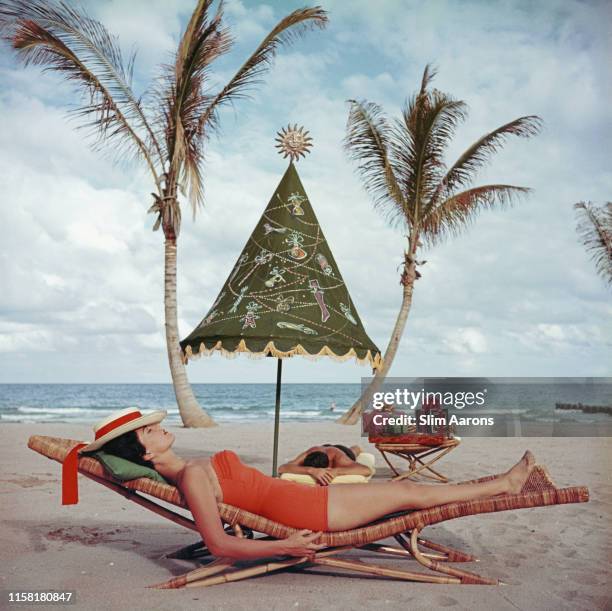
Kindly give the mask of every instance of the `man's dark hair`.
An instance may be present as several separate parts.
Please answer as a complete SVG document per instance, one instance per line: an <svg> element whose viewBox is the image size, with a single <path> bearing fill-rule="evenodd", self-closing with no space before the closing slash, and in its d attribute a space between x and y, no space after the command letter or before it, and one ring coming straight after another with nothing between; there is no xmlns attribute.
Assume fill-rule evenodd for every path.
<svg viewBox="0 0 612 611"><path fill-rule="evenodd" d="M327 455L323 452L319 451L315 451L306 455L303 462L304 466L319 468L325 468L329 467L329 459Z"/></svg>
<svg viewBox="0 0 612 611"><path fill-rule="evenodd" d="M146 452L146 448L142 445L137 436L135 431L129 431L116 438L109 441L102 446L101 450L108 453L125 459L132 462L154 469L154 464L150 461L145 460L143 457Z"/></svg>
<svg viewBox="0 0 612 611"><path fill-rule="evenodd" d="M340 444L336 444L332 446L338 449L339 449L343 452L344 452L347 457L353 461L356 461L356 457L352 449ZM324 444L324 447L329 447L332 445L330 444Z"/></svg>

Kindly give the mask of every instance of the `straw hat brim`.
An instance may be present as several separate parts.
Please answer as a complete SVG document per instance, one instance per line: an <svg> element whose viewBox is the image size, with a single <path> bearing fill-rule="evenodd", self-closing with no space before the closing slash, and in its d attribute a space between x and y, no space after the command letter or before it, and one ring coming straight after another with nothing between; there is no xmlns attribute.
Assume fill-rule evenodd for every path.
<svg viewBox="0 0 612 611"><path fill-rule="evenodd" d="M121 425L82 448L79 452L91 452L99 449L107 442L120 436L125 433L151 424L155 424L163 420L167 416L167 411L163 410L157 410Z"/></svg>

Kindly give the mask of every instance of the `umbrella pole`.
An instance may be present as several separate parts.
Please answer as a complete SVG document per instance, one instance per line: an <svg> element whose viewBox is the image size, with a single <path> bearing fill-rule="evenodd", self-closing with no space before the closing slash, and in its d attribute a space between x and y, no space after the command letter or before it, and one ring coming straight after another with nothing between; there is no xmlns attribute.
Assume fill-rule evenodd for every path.
<svg viewBox="0 0 612 611"><path fill-rule="evenodd" d="M281 390L282 366L282 358L277 358L277 373L276 390L275 413L274 438L273 447L273 459L272 476L277 477L278 447L280 412Z"/></svg>

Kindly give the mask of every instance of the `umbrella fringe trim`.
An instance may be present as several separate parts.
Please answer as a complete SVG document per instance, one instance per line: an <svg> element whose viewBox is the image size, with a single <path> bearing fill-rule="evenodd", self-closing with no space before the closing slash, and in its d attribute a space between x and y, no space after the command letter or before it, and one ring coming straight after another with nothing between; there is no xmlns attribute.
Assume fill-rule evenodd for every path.
<svg viewBox="0 0 612 611"><path fill-rule="evenodd" d="M310 353L300 344L288 351L284 351L276 348L274 341L269 341L262 351L251 351L243 338L234 350L229 350L223 347L222 340L218 340L214 346L208 349L203 341L197 352L193 352L191 346L187 346L183 354L183 359L186 365L189 359L196 359L202 356L209 356L216 352L220 352L223 357L230 358L234 358L240 353L244 353L251 358L259 358L266 357L270 355L279 358L284 358L296 355L303 356L312 360L316 360L322 356L328 356L336 361L342 362L354 358L358 364L370 364L374 370L381 367L383 360L379 352L374 357L369 349L363 359L358 356L354 348L352 348L343 355L339 355L334 352L328 346L324 346L318 353L314 354Z"/></svg>

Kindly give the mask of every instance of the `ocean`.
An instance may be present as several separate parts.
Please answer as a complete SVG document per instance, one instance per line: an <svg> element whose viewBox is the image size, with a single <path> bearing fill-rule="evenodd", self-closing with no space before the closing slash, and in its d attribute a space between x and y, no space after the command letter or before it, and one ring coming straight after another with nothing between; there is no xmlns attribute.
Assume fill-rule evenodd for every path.
<svg viewBox="0 0 612 611"><path fill-rule="evenodd" d="M0 422L95 422L114 410L135 406L142 410L164 409L168 411L167 423L181 425L172 384L0 384ZM274 419L276 384L229 384L191 384L201 406L218 422L255 421ZM348 408L360 395L360 384L305 384L287 383L282 385L281 404L281 418L287 420L334 420L341 414L340 407ZM330 410L333 401L337 406L334 412Z"/></svg>
<svg viewBox="0 0 612 611"><path fill-rule="evenodd" d="M95 422L115 410L134 405L142 410L164 409L168 411L168 424L181 424L172 386L168 384L0 384L0 423L19 422ZM576 411L555 411L555 402L612 405L611 386L607 378L604 383L590 384L539 383L535 384L498 384L494 397L490 395L487 409L489 413L512 413L520 415L521 420L545 422L561 421L589 424L612 424L612 417L606 414L589 414ZM192 384L195 394L202 407L218 422L251 422L274 419L275 384L228 384ZM347 384L287 383L282 385L281 406L281 419L297 421L333 421L360 397L361 384ZM479 409L462 410L475 416Z"/></svg>

